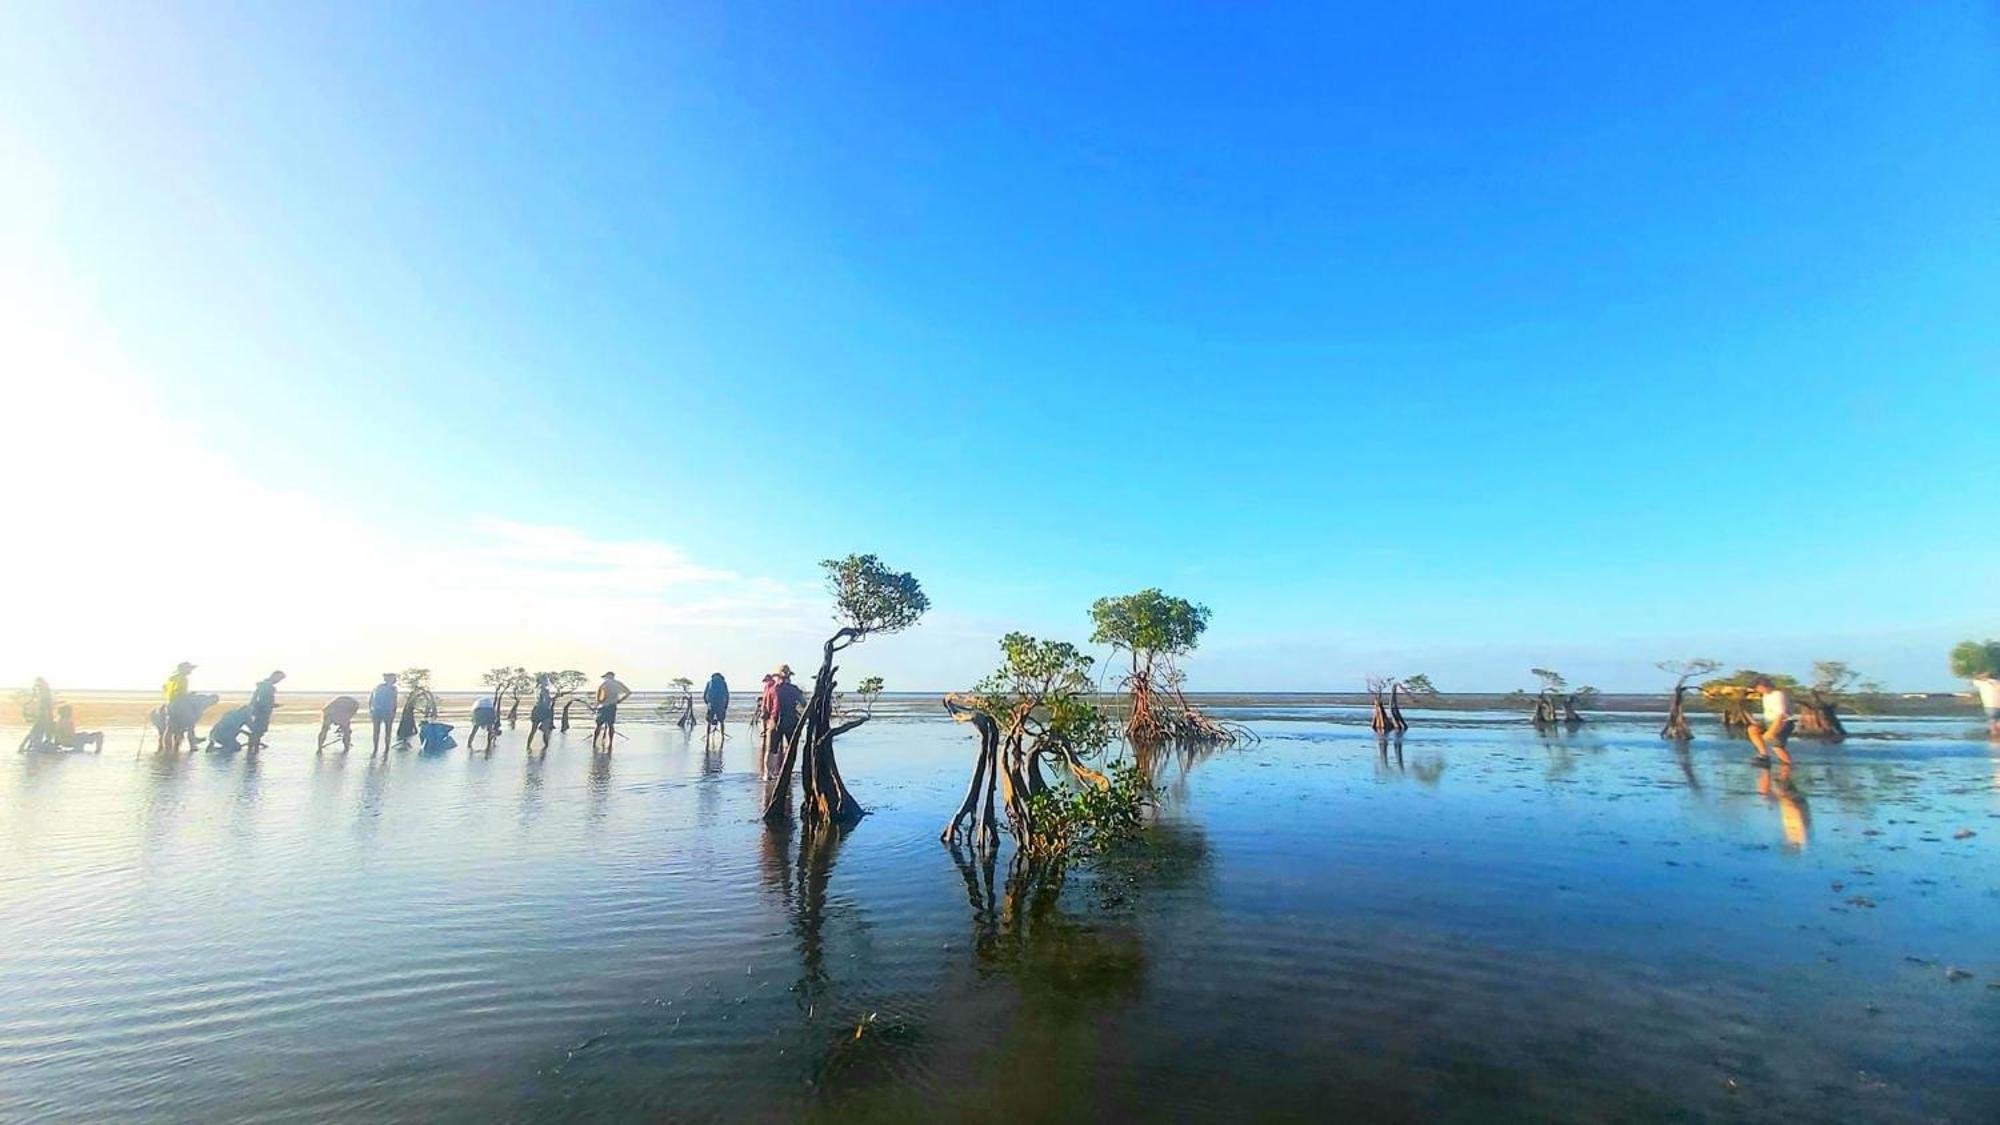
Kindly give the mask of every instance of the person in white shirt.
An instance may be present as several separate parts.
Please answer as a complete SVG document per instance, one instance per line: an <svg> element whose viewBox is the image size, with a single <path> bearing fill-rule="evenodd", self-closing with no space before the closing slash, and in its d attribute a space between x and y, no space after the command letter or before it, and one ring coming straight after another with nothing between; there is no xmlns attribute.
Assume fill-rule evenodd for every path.
<svg viewBox="0 0 2000 1125"><path fill-rule="evenodd" d="M1989 737L2000 741L2000 677L1990 671L1973 678L1972 683L1977 693L1989 726Z"/></svg>
<svg viewBox="0 0 2000 1125"><path fill-rule="evenodd" d="M597 711L597 724L592 737L593 746L597 745L600 735L605 749L609 751L616 736L615 726L618 706L633 693L616 678L615 673L605 672L595 696Z"/></svg>
<svg viewBox="0 0 2000 1125"><path fill-rule="evenodd" d="M1759 677L1752 685L1752 689L1761 693L1763 728L1753 723L1747 732L1757 750L1757 762L1766 765L1774 754L1783 766L1788 768L1793 764L1784 744L1792 725L1788 694L1779 688L1767 677Z"/></svg>

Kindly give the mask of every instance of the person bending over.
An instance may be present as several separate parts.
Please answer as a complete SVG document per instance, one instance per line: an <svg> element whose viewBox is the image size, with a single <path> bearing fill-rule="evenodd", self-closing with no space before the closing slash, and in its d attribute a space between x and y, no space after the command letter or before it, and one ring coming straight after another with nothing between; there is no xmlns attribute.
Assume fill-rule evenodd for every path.
<svg viewBox="0 0 2000 1125"><path fill-rule="evenodd" d="M253 720L252 708L246 704L224 713L209 731L207 748L211 751L235 752L244 749L244 744L239 740L245 729Z"/></svg>
<svg viewBox="0 0 2000 1125"><path fill-rule="evenodd" d="M1989 738L2000 742L2000 675L1991 670L1976 677L1972 681L1988 724Z"/></svg>
<svg viewBox="0 0 2000 1125"><path fill-rule="evenodd" d="M316 742L316 748L323 749L329 732L336 730L339 734L343 753L351 751L352 731L352 720L360 709L360 703L351 696L342 695L328 702L322 709L322 723Z"/></svg>
<svg viewBox="0 0 2000 1125"><path fill-rule="evenodd" d="M499 710L497 700L489 696L483 696L474 702L470 723L471 728L467 741L468 750L475 750L481 733L485 734L489 754L494 748L499 730Z"/></svg>
<svg viewBox="0 0 2000 1125"><path fill-rule="evenodd" d="M1785 744L1790 734L1793 722L1790 712L1788 694L1766 677L1759 677L1751 687L1761 693L1763 727L1753 723L1747 732L1756 748L1758 765L1767 765L1774 754L1782 766L1791 767L1792 761Z"/></svg>

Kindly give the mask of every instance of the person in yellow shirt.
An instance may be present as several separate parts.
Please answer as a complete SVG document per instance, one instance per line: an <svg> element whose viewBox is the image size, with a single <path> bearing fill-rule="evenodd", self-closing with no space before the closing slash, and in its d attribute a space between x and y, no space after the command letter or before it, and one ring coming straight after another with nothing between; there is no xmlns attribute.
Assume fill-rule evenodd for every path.
<svg viewBox="0 0 2000 1125"><path fill-rule="evenodd" d="M163 684L162 732L163 746L169 753L178 753L184 737L190 735L192 722L183 723L177 712L186 709L175 705L190 693L189 678L196 665L182 661Z"/></svg>

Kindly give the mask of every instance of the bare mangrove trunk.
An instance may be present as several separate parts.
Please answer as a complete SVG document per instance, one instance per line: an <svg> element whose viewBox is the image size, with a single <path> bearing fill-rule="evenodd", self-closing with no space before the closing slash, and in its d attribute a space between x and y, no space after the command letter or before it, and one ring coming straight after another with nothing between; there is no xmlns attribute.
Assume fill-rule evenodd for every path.
<svg viewBox="0 0 2000 1125"><path fill-rule="evenodd" d="M1371 729L1378 734L1385 734L1395 729L1393 722L1385 705L1382 692L1376 689L1373 693L1373 714L1371 720Z"/></svg>
<svg viewBox="0 0 2000 1125"><path fill-rule="evenodd" d="M1691 728L1684 710L1684 698L1687 688L1685 684L1675 686L1667 719L1661 731L1661 737L1667 741L1686 742L1692 740Z"/></svg>
<svg viewBox="0 0 2000 1125"><path fill-rule="evenodd" d="M1566 696L1563 702L1563 721L1565 726L1572 730L1584 724L1586 720L1575 710L1575 696Z"/></svg>
<svg viewBox="0 0 2000 1125"><path fill-rule="evenodd" d="M1847 733L1838 715L1835 703L1816 693L1802 703L1797 731L1803 736L1834 741L1845 740Z"/></svg>
<svg viewBox="0 0 2000 1125"><path fill-rule="evenodd" d="M1556 725L1556 711L1554 703L1547 692L1537 695L1531 721L1537 730L1547 730Z"/></svg>
<svg viewBox="0 0 2000 1125"><path fill-rule="evenodd" d="M1399 734L1406 731L1409 725L1400 711L1399 700L1400 684L1392 684L1390 689L1389 710L1388 717L1394 731Z"/></svg>

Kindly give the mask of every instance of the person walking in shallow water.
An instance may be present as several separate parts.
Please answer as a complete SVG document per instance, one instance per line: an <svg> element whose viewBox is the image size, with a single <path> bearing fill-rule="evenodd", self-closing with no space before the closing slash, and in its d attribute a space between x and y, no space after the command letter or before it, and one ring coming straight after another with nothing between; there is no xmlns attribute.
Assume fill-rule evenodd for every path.
<svg viewBox="0 0 2000 1125"><path fill-rule="evenodd" d="M616 720L618 705L631 695L631 690L617 680L614 672L605 672L596 694L597 722L592 741L595 747L601 735L603 748L609 751L616 736Z"/></svg>
<svg viewBox="0 0 2000 1125"><path fill-rule="evenodd" d="M371 758L378 747L385 756L390 749L394 733L398 694L396 673L383 673L379 684L372 689L369 698L369 709L371 725Z"/></svg>
<svg viewBox="0 0 2000 1125"><path fill-rule="evenodd" d="M704 689L703 696L706 712L705 738L721 731L726 739L726 721L729 702L729 688L721 672L714 672Z"/></svg>
<svg viewBox="0 0 2000 1125"><path fill-rule="evenodd" d="M1747 732L1757 751L1757 765L1768 765L1773 754L1786 769L1793 764L1785 745L1793 723L1790 715L1788 694L1777 686L1767 677L1759 677L1751 687L1761 693L1763 729L1753 722Z"/></svg>

